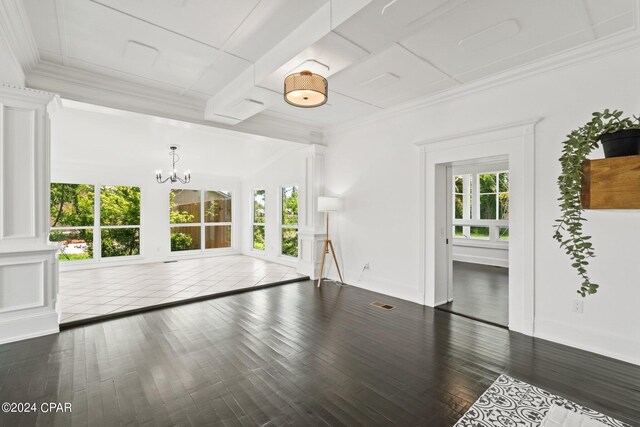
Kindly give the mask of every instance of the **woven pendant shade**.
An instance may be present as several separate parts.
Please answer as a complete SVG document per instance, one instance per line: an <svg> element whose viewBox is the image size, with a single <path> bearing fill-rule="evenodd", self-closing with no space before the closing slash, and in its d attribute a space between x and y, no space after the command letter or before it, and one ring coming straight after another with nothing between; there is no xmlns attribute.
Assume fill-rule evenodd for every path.
<svg viewBox="0 0 640 427"><path fill-rule="evenodd" d="M321 76L308 71L300 71L302 72L292 74L286 77L284 81L284 97L286 102L294 106L305 108L317 107L326 103L328 98L328 87L327 80Z"/></svg>

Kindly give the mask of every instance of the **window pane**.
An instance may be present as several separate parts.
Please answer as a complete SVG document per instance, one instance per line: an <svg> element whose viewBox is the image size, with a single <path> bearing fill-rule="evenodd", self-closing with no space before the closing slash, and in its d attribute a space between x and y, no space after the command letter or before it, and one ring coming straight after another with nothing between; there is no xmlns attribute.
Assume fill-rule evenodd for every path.
<svg viewBox="0 0 640 427"><path fill-rule="evenodd" d="M208 249L223 248L227 248L231 247L231 225L224 225L222 226L209 226L205 227L205 248Z"/></svg>
<svg viewBox="0 0 640 427"><path fill-rule="evenodd" d="M173 189L170 193L170 223L173 224L200 223L200 191L196 190L187 190Z"/></svg>
<svg viewBox="0 0 640 427"><path fill-rule="evenodd" d="M254 192L254 216L253 223L265 223L265 190L258 190Z"/></svg>
<svg viewBox="0 0 640 427"><path fill-rule="evenodd" d="M51 183L50 216L50 227L78 226L94 226L94 186L90 185L76 184Z"/></svg>
<svg viewBox="0 0 640 427"><path fill-rule="evenodd" d="M501 193L503 194L499 194L499 215L498 219L504 220L508 220L509 218L509 197L508 193Z"/></svg>
<svg viewBox="0 0 640 427"><path fill-rule="evenodd" d="M62 246L58 253L58 259L61 261L69 261L93 258L93 230L89 229L74 229L72 230L51 230L49 240L53 242L60 242Z"/></svg>
<svg viewBox="0 0 640 427"><path fill-rule="evenodd" d="M480 219L496 219L496 194L490 194L488 195L480 195Z"/></svg>
<svg viewBox="0 0 640 427"><path fill-rule="evenodd" d="M171 251L197 250L201 249L201 227L197 226L192 227L171 227Z"/></svg>
<svg viewBox="0 0 640 427"><path fill-rule="evenodd" d="M298 233L297 229L293 228L282 228L282 254L293 257L298 257Z"/></svg>
<svg viewBox="0 0 640 427"><path fill-rule="evenodd" d="M507 227L499 227L499 239L502 240L509 240L509 228Z"/></svg>
<svg viewBox="0 0 640 427"><path fill-rule="evenodd" d="M480 186L480 193L496 193L496 174L479 174Z"/></svg>
<svg viewBox="0 0 640 427"><path fill-rule="evenodd" d="M102 186L100 192L100 225L140 225L140 187L118 186Z"/></svg>
<svg viewBox="0 0 640 427"><path fill-rule="evenodd" d="M297 225L298 221L298 189L296 185L292 187L287 187L282 189L282 225Z"/></svg>
<svg viewBox="0 0 640 427"><path fill-rule="evenodd" d="M508 192L509 190L509 173L507 172L503 172L499 174L499 192Z"/></svg>
<svg viewBox="0 0 640 427"><path fill-rule="evenodd" d="M455 176L454 179L454 192L457 193L463 193L463 183L464 177L462 176Z"/></svg>
<svg viewBox="0 0 640 427"><path fill-rule="evenodd" d="M463 226L454 226L454 236L459 237L465 237L464 234L463 230Z"/></svg>
<svg viewBox="0 0 640 427"><path fill-rule="evenodd" d="M463 219L463 195L456 194L455 197L455 206L454 219Z"/></svg>
<svg viewBox="0 0 640 427"><path fill-rule="evenodd" d="M104 257L131 256L140 254L140 228L119 228L117 229L101 229L101 256Z"/></svg>
<svg viewBox="0 0 640 427"><path fill-rule="evenodd" d="M232 198L230 192L216 191L207 191L204 193L205 203L204 210L205 222L232 222Z"/></svg>
<svg viewBox="0 0 640 427"><path fill-rule="evenodd" d="M470 236L471 238L480 239L489 239L489 233L490 235L489 227L470 227Z"/></svg>
<svg viewBox="0 0 640 427"><path fill-rule="evenodd" d="M265 226L259 225L254 225L253 228L253 248L257 250L265 250Z"/></svg>

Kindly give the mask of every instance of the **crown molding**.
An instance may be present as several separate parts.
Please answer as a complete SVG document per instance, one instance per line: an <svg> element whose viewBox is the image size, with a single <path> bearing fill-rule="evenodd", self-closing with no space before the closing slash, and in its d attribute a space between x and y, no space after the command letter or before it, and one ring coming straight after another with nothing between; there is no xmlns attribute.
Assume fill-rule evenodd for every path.
<svg viewBox="0 0 640 427"><path fill-rule="evenodd" d="M57 93L66 99L149 115L184 121L227 130L306 144L313 142L315 133L320 129L280 118L257 115L237 125L228 125L212 122L204 119L206 99L184 95L164 89L127 81L109 76L45 61L42 61L28 73L26 79L28 86Z"/></svg>
<svg viewBox="0 0 640 427"><path fill-rule="evenodd" d="M23 74L26 74L39 62L40 58L36 42L31 29L23 3L19 0L4 0L0 2L0 30L5 36L10 49L12 53L22 70Z"/></svg>
<svg viewBox="0 0 640 427"><path fill-rule="evenodd" d="M0 100L5 99L26 100L34 102L46 104L57 101L57 95L54 93L7 84L0 84Z"/></svg>
<svg viewBox="0 0 640 427"><path fill-rule="evenodd" d="M458 98L540 74L567 67L579 63L604 57L640 46L640 5L634 1L634 24L632 28L585 45L575 47L570 49L524 65L476 81L403 103L386 109L369 114L342 124L323 127L325 137L354 130L375 122L386 120Z"/></svg>

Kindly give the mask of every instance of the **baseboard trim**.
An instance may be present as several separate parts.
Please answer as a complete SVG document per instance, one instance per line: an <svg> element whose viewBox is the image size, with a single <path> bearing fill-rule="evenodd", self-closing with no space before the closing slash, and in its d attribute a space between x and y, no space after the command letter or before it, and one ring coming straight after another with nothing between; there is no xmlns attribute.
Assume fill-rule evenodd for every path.
<svg viewBox="0 0 640 427"><path fill-rule="evenodd" d="M535 337L587 351L626 362L636 365L640 365L640 340L633 340L607 332L581 328L574 325L549 319L545 319L535 318ZM600 343L601 345L595 346L591 343Z"/></svg>
<svg viewBox="0 0 640 427"><path fill-rule="evenodd" d="M508 260L503 260L498 258L486 257L475 256L469 255L461 255L460 254L452 256L452 260L455 261L486 265L509 268L509 264Z"/></svg>
<svg viewBox="0 0 640 427"><path fill-rule="evenodd" d="M52 334L59 332L58 323L58 314L54 311L48 311L48 312L8 319L0 321L0 344L4 344L12 342L24 340Z"/></svg>
<svg viewBox="0 0 640 427"><path fill-rule="evenodd" d="M192 303L215 299L249 292L288 284L310 280L308 276L292 279L251 287L239 289L208 295L204 295L178 301L154 305L126 311L98 316L60 324L60 330L66 330L102 322L152 311L185 305Z"/></svg>
<svg viewBox="0 0 640 427"><path fill-rule="evenodd" d="M413 302L421 305L425 305L418 298L417 285L409 286L402 282L398 282L378 277L373 277L369 274L364 274L354 271L344 271L345 284L355 287L386 295L407 301ZM325 277L335 281L339 281L337 271L333 270ZM352 278L358 278L355 280Z"/></svg>

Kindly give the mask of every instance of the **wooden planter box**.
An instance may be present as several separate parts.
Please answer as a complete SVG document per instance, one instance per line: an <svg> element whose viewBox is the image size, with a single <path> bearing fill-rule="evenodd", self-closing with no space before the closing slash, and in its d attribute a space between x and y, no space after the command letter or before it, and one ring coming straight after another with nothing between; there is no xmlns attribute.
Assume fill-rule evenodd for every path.
<svg viewBox="0 0 640 427"><path fill-rule="evenodd" d="M628 156L584 161L582 167L583 175L582 179L581 200L583 209L640 209L640 156Z"/></svg>

